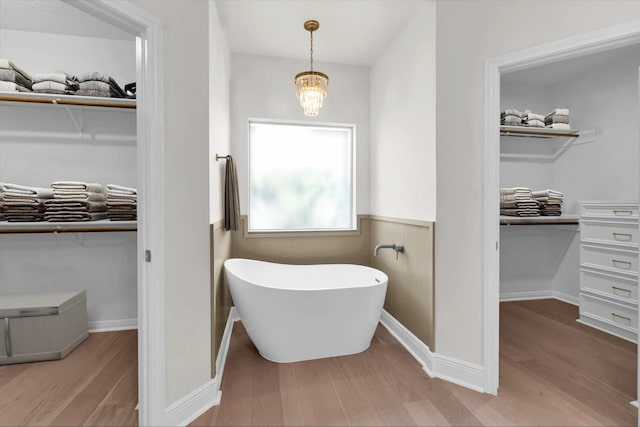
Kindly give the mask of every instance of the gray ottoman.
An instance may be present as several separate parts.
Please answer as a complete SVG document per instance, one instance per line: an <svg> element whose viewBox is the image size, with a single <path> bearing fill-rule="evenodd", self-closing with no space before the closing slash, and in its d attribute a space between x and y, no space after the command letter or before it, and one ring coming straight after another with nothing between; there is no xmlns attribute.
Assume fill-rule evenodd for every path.
<svg viewBox="0 0 640 427"><path fill-rule="evenodd" d="M60 359L64 357L88 337L88 325L86 295L86 290L49 293L40 293L0 295L0 365Z"/></svg>

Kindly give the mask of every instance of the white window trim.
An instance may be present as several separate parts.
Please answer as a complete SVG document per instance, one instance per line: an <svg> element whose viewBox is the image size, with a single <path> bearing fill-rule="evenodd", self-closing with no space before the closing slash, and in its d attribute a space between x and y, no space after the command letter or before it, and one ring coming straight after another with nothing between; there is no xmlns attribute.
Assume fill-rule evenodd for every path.
<svg viewBox="0 0 640 427"><path fill-rule="evenodd" d="M290 236L315 236L320 235L325 236L331 233L350 233L348 234L359 232L358 218L357 213L357 185L356 178L357 174L356 167L357 140L356 129L356 125L343 123L285 120L270 119L258 118L249 118L247 122L247 151L248 155L247 160L247 188L248 212L245 223L245 235L258 236L256 235L273 236L280 234ZM351 204L352 208L351 213L351 222L352 226L347 228L307 229L277 230L251 230L249 227L249 220L251 213L251 196L250 192L251 182L251 148L250 137L251 133L250 128L252 123L285 125L313 127L342 128L351 130Z"/></svg>

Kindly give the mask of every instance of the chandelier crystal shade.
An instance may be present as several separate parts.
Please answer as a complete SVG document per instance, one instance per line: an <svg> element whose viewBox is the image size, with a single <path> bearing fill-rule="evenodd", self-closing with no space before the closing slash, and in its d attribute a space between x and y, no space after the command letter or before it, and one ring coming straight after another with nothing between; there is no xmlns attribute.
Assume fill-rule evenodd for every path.
<svg viewBox="0 0 640 427"><path fill-rule="evenodd" d="M314 117L318 115L320 109L323 105L323 99L327 96L329 79L326 74L313 70L313 32L319 28L319 22L312 20L304 22L304 29L310 32L310 70L299 73L295 77L296 95L299 99L305 115L310 117Z"/></svg>

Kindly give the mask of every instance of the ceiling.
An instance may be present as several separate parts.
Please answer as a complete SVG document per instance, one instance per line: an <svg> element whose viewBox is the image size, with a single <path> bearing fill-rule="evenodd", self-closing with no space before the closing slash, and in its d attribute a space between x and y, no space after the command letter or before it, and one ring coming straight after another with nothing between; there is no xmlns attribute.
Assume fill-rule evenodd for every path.
<svg viewBox="0 0 640 427"><path fill-rule="evenodd" d="M5 29L52 33L121 40L132 40L135 36L100 19L94 17L73 6L73 1L66 2L59 0L0 0L0 28Z"/></svg>
<svg viewBox="0 0 640 427"><path fill-rule="evenodd" d="M295 59L309 59L309 33L302 27L305 21L311 19L319 21L320 27L314 34L314 61L368 66L373 63L410 19L418 6L426 0L216 0L222 25L226 30L232 52Z"/></svg>

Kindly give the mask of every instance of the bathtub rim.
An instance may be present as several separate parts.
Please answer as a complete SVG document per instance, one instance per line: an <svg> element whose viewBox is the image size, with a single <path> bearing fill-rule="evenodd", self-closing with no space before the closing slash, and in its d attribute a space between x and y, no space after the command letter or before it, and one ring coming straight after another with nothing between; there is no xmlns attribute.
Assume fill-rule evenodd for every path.
<svg viewBox="0 0 640 427"><path fill-rule="evenodd" d="M389 279L387 274L380 270L373 267L357 264L346 263L342 264L335 263L295 264L282 263L245 258L234 257L226 260L223 265L225 274L231 274L241 280L249 284L273 290L296 292L340 291L346 289L360 289L373 288L379 286L388 286ZM378 277L374 277L375 281L359 286L325 287L317 287L305 289L298 289L289 287L275 286L271 284L257 282L249 279L227 267L227 263L231 264L238 261L242 261L252 263L266 264L285 267L303 268L340 266L343 267L348 266L382 275L379 282Z"/></svg>

